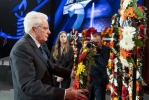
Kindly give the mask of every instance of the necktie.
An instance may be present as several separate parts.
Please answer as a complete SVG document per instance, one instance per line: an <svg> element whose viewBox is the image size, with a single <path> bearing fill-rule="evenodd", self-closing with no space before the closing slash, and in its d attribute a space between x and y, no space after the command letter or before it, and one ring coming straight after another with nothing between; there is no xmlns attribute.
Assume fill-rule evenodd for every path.
<svg viewBox="0 0 149 100"><path fill-rule="evenodd" d="M39 48L43 56L47 63L49 59L48 59L47 55L44 50L42 46L42 44Z"/></svg>

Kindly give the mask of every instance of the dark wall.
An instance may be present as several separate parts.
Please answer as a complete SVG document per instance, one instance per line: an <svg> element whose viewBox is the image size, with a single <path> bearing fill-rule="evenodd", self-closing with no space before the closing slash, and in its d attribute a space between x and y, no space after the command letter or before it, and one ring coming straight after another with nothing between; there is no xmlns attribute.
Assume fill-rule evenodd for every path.
<svg viewBox="0 0 149 100"><path fill-rule="evenodd" d="M145 47L144 54L144 58L143 65L144 63L143 68L143 77L145 81L148 85L149 87L149 39L147 39L145 44L146 46ZM148 10L146 11L147 15L147 18L149 18L149 0L143 0L143 3L145 7L147 7ZM147 35L149 38L149 20L147 20Z"/></svg>
<svg viewBox="0 0 149 100"><path fill-rule="evenodd" d="M8 48L9 52L13 46L18 40L18 39L22 37L24 33L23 19L26 14L31 11L36 11L44 13L47 15L48 15L49 19L51 19L51 2L52 2L56 0L0 0L0 54L1 52L1 48L3 48L3 41L6 37L7 39ZM49 20L49 24L50 24L50 20ZM52 24L51 26L53 26ZM8 54L9 56L9 53Z"/></svg>

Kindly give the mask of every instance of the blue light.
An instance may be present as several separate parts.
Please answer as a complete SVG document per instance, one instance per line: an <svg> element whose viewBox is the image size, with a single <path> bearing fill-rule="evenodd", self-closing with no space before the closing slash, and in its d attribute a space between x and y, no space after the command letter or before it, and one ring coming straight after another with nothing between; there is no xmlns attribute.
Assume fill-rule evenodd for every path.
<svg viewBox="0 0 149 100"><path fill-rule="evenodd" d="M33 11L37 11L38 10L46 4L49 0L46 0L44 1L32 10ZM38 0L38 1L39 1L40 0Z"/></svg>
<svg viewBox="0 0 149 100"><path fill-rule="evenodd" d="M27 8L27 0L21 0L22 2L21 3L16 5L13 9L12 12L14 12L14 16L15 15L17 19L16 26L17 30L16 28L16 36L10 36L10 35L6 33L1 31L0 34L0 36L4 38L15 39L20 39L23 35L24 31L23 33L24 27L23 23L24 19L24 16L26 15L24 15ZM36 11L43 7L49 0L45 0L42 2L41 3L42 0L37 0L38 5L33 9L30 11ZM47 18L49 18L48 21L50 21L50 16ZM23 11L22 9L23 7ZM19 14L18 12L19 10Z"/></svg>
<svg viewBox="0 0 149 100"><path fill-rule="evenodd" d="M91 15L90 19L91 17L90 26L91 27L93 27L93 23L94 15L94 3L92 3Z"/></svg>

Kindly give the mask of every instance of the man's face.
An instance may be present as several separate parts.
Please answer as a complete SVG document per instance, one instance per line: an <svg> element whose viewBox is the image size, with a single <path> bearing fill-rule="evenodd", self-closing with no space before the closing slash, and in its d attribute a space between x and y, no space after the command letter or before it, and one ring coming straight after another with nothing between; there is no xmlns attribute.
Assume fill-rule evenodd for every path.
<svg viewBox="0 0 149 100"><path fill-rule="evenodd" d="M35 37L37 41L41 44L46 41L48 40L48 36L51 32L50 33L48 22L45 20L43 20L42 24L35 29Z"/></svg>
<svg viewBox="0 0 149 100"><path fill-rule="evenodd" d="M95 42L95 44L96 42L99 47L102 46L101 40L101 36L95 36L97 37L92 37L91 40Z"/></svg>
<svg viewBox="0 0 149 100"><path fill-rule="evenodd" d="M62 33L60 36L60 42L62 43L66 43L67 41L67 37L65 33Z"/></svg>

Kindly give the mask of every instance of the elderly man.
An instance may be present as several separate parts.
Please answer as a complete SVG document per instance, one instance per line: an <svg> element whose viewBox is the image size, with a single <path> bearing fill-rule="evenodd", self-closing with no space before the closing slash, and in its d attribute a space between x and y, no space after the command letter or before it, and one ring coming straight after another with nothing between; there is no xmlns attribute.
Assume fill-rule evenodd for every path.
<svg viewBox="0 0 149 100"><path fill-rule="evenodd" d="M70 100L87 100L87 96L83 95L81 90L75 90L71 88L66 89L62 89L54 87L53 88L52 78L52 74L54 74L60 76L70 76L71 74L71 70L65 69L61 67L59 67L49 61L48 58L47 53L49 53L49 51L45 49L46 44L42 45L46 40L47 42L48 36L50 33L49 27L47 19L49 18L45 14L38 12L33 11L28 13L24 19L24 28L26 35L19 40L13 47L10 54L10 63L12 71L13 82L14 88L14 100L65 100L63 99ZM83 91L88 92L88 89Z"/></svg>

